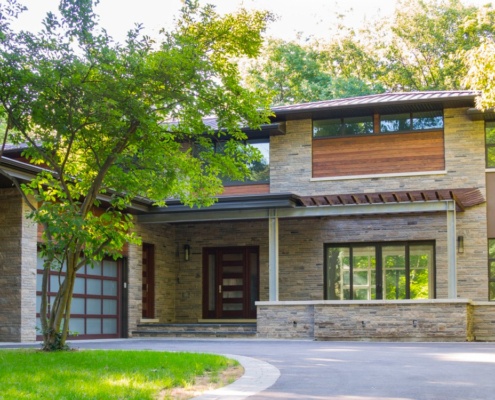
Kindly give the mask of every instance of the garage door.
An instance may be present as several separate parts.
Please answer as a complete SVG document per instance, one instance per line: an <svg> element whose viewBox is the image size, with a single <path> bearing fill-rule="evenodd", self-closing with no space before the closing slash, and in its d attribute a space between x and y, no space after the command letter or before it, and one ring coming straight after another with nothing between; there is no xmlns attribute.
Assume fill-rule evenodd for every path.
<svg viewBox="0 0 495 400"><path fill-rule="evenodd" d="M69 330L78 334L70 337L73 339L116 338L121 337L121 323L122 295L121 291L122 273L122 261L108 260L103 260L92 267L88 265L79 270L76 278L72 303ZM64 272L50 271L49 292L50 302L54 300L60 284L63 279ZM41 287L43 268L43 260L38 257L37 286L37 327L41 327L40 320Z"/></svg>

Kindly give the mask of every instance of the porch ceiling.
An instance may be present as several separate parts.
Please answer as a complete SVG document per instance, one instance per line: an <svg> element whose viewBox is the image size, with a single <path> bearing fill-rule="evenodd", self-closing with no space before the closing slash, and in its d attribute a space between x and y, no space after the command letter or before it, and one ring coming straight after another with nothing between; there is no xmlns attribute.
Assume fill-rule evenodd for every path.
<svg viewBox="0 0 495 400"><path fill-rule="evenodd" d="M468 207L484 203L485 199L479 189L471 188L464 189L452 189L413 191L406 191L310 196L297 196L293 194L268 194L261 196L238 196L221 198L214 206L203 209L190 209L176 203L170 204L167 208L152 209L147 213L138 216L138 223L182 223L236 220L266 219L276 216L282 218L296 218L330 216L384 214L452 211L455 207L457 211L463 211Z"/></svg>

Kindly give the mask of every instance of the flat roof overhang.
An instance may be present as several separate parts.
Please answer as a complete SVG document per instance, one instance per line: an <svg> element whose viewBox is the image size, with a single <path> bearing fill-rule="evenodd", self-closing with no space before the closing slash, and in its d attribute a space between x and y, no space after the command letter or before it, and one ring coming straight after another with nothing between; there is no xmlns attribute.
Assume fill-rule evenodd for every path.
<svg viewBox="0 0 495 400"><path fill-rule="evenodd" d="M168 207L158 208L137 216L137 221L144 224L161 223L184 223L252 220L266 219L276 216L280 218L295 218L384 214L417 213L452 211L462 211L466 208L483 203L484 198L479 189L460 189L429 191L388 192L365 194L314 196L303 197L292 194L271 194L260 196L251 196L220 198L218 202L211 207L200 209L191 209L177 203L170 203Z"/></svg>

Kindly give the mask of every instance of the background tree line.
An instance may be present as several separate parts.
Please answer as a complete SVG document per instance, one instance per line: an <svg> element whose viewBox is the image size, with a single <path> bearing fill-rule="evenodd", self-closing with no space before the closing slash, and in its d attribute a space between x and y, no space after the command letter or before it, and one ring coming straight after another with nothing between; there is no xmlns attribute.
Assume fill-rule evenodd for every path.
<svg viewBox="0 0 495 400"><path fill-rule="evenodd" d="M288 104L386 92L465 89L469 88L486 90L491 86L490 73L494 69L491 57L495 54L493 41L495 11L490 4L482 7L466 6L459 0L399 0L396 10L392 18L378 21L357 30L340 26L337 34L326 41L311 41L305 44L274 39L268 40L262 56L255 61L248 70L246 82L249 87L273 93L273 105Z"/></svg>

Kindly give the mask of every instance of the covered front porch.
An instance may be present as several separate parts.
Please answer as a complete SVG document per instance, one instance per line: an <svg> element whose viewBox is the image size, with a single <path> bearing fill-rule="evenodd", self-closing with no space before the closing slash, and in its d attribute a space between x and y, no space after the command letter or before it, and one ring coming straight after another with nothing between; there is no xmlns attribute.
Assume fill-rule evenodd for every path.
<svg viewBox="0 0 495 400"><path fill-rule="evenodd" d="M477 298L468 294L469 286L458 288L458 256L458 231L457 214L484 201L479 191L472 189L447 190L302 197L288 194L253 196L223 199L209 210L191 210L175 204L138 217L138 223L150 230L160 227L166 231L174 228L174 262L175 268L166 278L176 292L168 297L157 288L155 297L165 296L160 303L170 308L168 313L157 310L158 324L189 324L241 320L247 323L257 322L257 336L262 337L303 337L317 339L407 338L407 331L416 332L426 329L448 333L452 331L447 325L426 323L423 315L433 315L432 309L457 326L459 320L465 321L462 335L455 329L454 340L474 338L468 316L473 314L471 302L459 298ZM426 238L435 244L434 290L426 300L325 300L325 243L419 241ZM215 270L217 262L208 263L218 249L245 253L241 275L236 275L236 260L226 261L219 272ZM404 327L395 327L390 321L403 320ZM186 248L190 259L184 260ZM336 327L340 319L343 328Z"/></svg>

